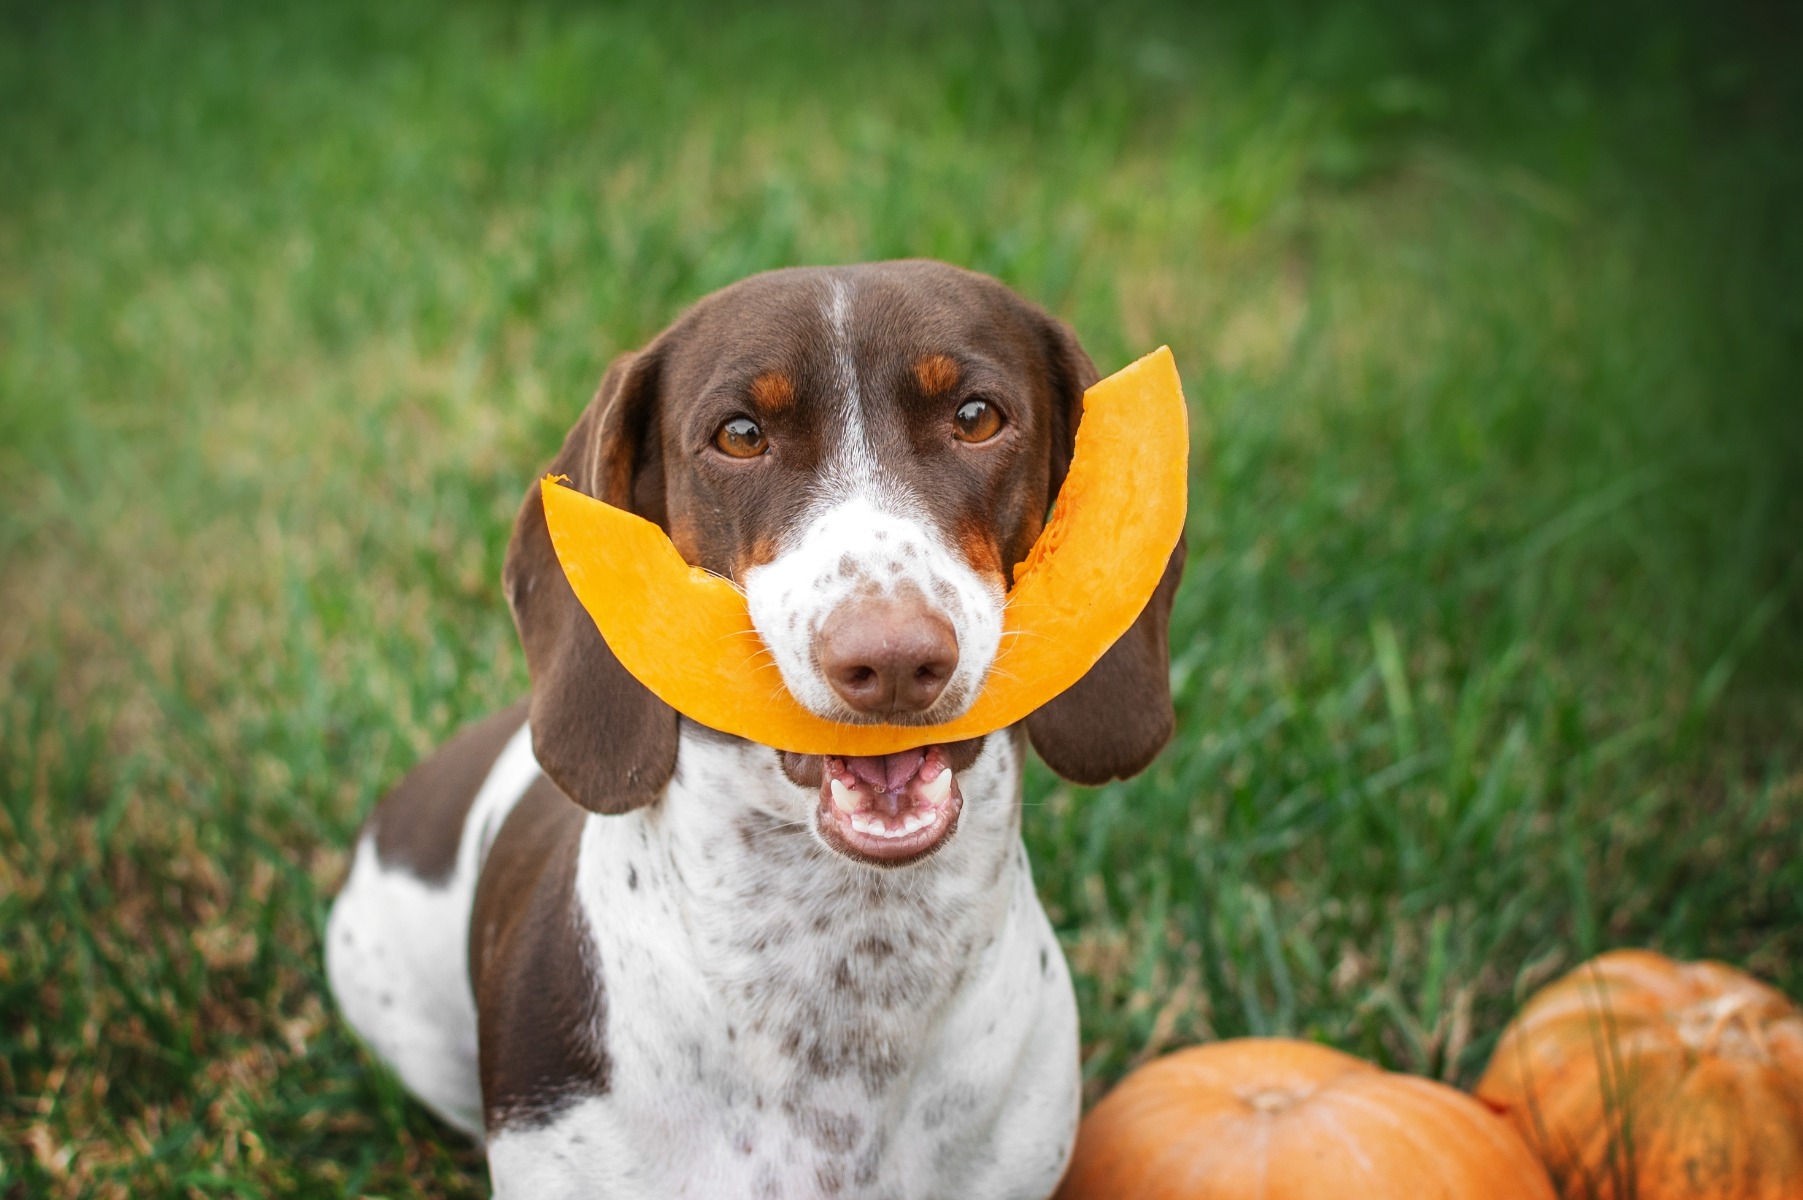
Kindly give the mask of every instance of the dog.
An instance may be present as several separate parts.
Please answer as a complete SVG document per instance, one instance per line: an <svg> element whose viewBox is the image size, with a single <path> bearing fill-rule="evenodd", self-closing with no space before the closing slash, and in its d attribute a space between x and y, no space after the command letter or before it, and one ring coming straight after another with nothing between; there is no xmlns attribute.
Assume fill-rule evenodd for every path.
<svg viewBox="0 0 1803 1200"><path fill-rule="evenodd" d="M426 1107L484 1144L497 1197L1046 1197L1062 1176L1080 1115L1078 1019L1068 968L1035 891L1019 829L1026 743L1062 778L1091 786L1143 770L1172 734L1166 625L1185 553L1181 541L1139 620L1078 683L1017 725L981 738L873 758L798 756L726 735L684 719L624 671L573 594L552 549L536 485L519 509L502 576L531 677L530 698L463 731L401 781L372 812L329 920L325 947L329 984L348 1023ZM963 713L978 695L1000 641L1005 590L1042 528L1070 461L1084 390L1098 374L1069 328L990 278L937 262L906 261L761 273L702 299L642 350L615 360L549 468L579 490L655 521L689 562L736 581L787 688L814 714L845 722L937 724Z"/></svg>

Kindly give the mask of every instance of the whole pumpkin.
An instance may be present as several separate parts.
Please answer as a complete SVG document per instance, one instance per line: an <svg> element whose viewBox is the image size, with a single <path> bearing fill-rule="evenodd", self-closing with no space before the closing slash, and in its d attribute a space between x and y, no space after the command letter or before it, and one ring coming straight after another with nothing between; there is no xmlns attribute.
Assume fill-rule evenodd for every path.
<svg viewBox="0 0 1803 1200"><path fill-rule="evenodd" d="M1085 1117L1058 1200L1312 1200L1331 1196L1368 1200L1555 1200L1545 1171L1509 1124L1460 1091L1425 1079L1387 1072L1361 1059L1314 1043L1283 1039L1238 1039L1187 1049L1152 1062L1127 1077Z"/></svg>
<svg viewBox="0 0 1803 1200"><path fill-rule="evenodd" d="M1680 963L1650 951L1628 950L1607 953L1579 967L1535 995L1507 1028L1476 1091L1481 1098L1504 1110L1545 1161L1567 1195L1609 1200L1792 1200L1803 1195L1803 1013L1779 992L1730 967L1714 962Z"/></svg>

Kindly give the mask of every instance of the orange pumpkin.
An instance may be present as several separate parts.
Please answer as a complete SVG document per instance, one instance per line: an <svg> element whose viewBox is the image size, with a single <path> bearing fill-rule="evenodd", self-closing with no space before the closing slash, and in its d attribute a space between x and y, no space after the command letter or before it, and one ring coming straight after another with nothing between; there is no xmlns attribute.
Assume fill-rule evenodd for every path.
<svg viewBox="0 0 1803 1200"><path fill-rule="evenodd" d="M1779 992L1732 968L1712 962L1682 964L1650 951L1626 950L1601 955L1536 994L1507 1028L1477 1089L1479 1096L1504 1110L1543 1158L1568 1195L1607 1200L1795 1200L1803 1195L1803 1013Z"/></svg>
<svg viewBox="0 0 1803 1200"><path fill-rule="evenodd" d="M1163 347L1088 389L1070 467L1046 526L1022 565L1006 600L1002 641L981 695L963 718L936 726L851 725L823 719L802 708L784 687L778 670L753 628L743 596L730 582L687 564L661 529L648 521L546 479L541 485L546 521L556 553L576 594L622 665L662 700L701 724L799 754L875 755L982 735L1013 724L1077 682L1137 618L1151 597L1181 534L1187 503L1188 417L1172 355Z"/></svg>
<svg viewBox="0 0 1803 1200"><path fill-rule="evenodd" d="M1314 1043L1283 1039L1239 1039L1186 1049L1150 1063L1127 1077L1084 1119L1058 1200L1318 1200L1325 1197L1393 1200L1556 1200L1544 1170L1509 1124L1458 1090L1426 1079L1383 1071L1366 1061Z"/></svg>

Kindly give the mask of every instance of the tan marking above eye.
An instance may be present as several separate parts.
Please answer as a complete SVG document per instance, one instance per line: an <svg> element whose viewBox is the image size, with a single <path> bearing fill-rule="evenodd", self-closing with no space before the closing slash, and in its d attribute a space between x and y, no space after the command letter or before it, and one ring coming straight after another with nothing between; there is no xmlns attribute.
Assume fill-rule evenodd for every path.
<svg viewBox="0 0 1803 1200"><path fill-rule="evenodd" d="M941 354L930 354L916 361L913 368L915 378L924 393L930 397L937 397L952 389L959 382L961 375L958 365L950 358Z"/></svg>
<svg viewBox="0 0 1803 1200"><path fill-rule="evenodd" d="M792 404L795 398L794 384L790 377L779 371L767 371L752 379L749 390L751 399L761 409L768 411L785 409Z"/></svg>

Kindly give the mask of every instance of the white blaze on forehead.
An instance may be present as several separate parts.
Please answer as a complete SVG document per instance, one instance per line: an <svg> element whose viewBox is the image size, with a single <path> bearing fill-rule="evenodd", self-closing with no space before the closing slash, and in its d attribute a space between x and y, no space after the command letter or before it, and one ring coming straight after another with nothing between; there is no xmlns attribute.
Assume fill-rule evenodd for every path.
<svg viewBox="0 0 1803 1200"><path fill-rule="evenodd" d="M831 334L836 381L841 400L840 413L845 435L840 447L854 455L861 455L874 463L863 422L862 397L848 330L850 306L850 289L842 280L835 278L830 281L826 315Z"/></svg>
<svg viewBox="0 0 1803 1200"><path fill-rule="evenodd" d="M881 496L886 506L898 511L913 509L912 498L881 467L870 441L859 377L849 328L851 317L851 288L842 278L832 277L822 307L830 338L838 404L834 410L838 426L827 439L827 451L816 488L821 500L829 503L850 494L867 493Z"/></svg>
<svg viewBox="0 0 1803 1200"><path fill-rule="evenodd" d="M994 583L978 575L930 521L924 508L892 471L885 471L872 450L850 332L853 295L843 279L833 278L822 309L831 341L836 389L835 428L825 431L826 449L807 514L771 562L747 571L743 582L752 621L780 669L786 686L801 704L818 715L839 720L858 720L819 671L816 637L834 608L856 595L893 595L912 588L947 617L958 643L959 663L929 717L933 723L958 716L974 702L1000 643L1003 596Z"/></svg>

